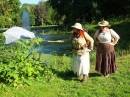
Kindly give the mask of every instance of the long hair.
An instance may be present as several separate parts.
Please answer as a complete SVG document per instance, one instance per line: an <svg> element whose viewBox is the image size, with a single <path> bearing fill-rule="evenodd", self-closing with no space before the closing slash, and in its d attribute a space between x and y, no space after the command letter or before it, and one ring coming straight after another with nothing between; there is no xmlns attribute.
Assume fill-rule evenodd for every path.
<svg viewBox="0 0 130 97"><path fill-rule="evenodd" d="M84 35L84 31L82 30L78 30L78 32L73 32L72 38L74 38L76 36L82 37L83 39Z"/></svg>
<svg viewBox="0 0 130 97"><path fill-rule="evenodd" d="M100 28L98 33L101 33L102 31L102 29Z"/></svg>

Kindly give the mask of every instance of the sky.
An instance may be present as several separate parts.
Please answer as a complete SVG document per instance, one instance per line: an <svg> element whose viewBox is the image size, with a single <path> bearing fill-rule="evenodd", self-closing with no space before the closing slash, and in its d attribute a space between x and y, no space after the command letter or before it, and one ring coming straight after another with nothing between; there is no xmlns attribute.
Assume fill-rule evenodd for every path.
<svg viewBox="0 0 130 97"><path fill-rule="evenodd" d="M32 4L39 4L37 3L41 0L21 0L19 1L23 4L25 3Z"/></svg>

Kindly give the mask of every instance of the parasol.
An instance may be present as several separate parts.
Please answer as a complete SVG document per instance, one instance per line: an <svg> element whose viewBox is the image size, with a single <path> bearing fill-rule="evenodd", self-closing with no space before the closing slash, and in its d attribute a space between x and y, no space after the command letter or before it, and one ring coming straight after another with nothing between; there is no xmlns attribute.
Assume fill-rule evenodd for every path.
<svg viewBox="0 0 130 97"><path fill-rule="evenodd" d="M6 44L9 44L14 42L22 38L23 37L31 38L35 38L35 37L34 33L27 30L21 27L14 27L10 28L4 32L3 33L5 37L6 40L5 41Z"/></svg>

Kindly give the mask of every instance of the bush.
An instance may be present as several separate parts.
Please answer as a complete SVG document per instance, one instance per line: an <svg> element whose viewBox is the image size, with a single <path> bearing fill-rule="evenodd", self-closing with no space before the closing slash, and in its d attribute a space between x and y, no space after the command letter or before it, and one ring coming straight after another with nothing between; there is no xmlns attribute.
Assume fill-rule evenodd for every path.
<svg viewBox="0 0 130 97"><path fill-rule="evenodd" d="M0 64L1 62L0 71L0 79L1 83L7 84L12 86L16 86L25 84L30 85L31 83L30 79L31 80L36 80L40 78L44 78L45 80L49 80L50 76L54 75L53 74L50 68L51 68L50 66L46 64L41 62L40 59L40 53L38 53L38 51L34 49L34 46L37 45L37 46L40 45L40 42L43 41L42 39L38 38L27 40L22 40L18 41L15 43L7 45L4 44L4 41L2 41L4 37L0 37L2 38L1 40L0 53Z"/></svg>

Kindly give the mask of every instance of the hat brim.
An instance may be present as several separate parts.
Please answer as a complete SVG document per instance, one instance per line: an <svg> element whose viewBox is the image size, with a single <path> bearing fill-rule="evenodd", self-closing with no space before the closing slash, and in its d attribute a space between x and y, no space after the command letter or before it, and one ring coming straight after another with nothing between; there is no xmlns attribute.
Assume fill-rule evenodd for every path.
<svg viewBox="0 0 130 97"><path fill-rule="evenodd" d="M101 26L105 26L110 27L112 25L104 25L99 22L98 25Z"/></svg>
<svg viewBox="0 0 130 97"><path fill-rule="evenodd" d="M74 26L70 26L72 27L80 30L84 30L82 29L78 28Z"/></svg>

